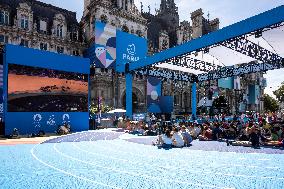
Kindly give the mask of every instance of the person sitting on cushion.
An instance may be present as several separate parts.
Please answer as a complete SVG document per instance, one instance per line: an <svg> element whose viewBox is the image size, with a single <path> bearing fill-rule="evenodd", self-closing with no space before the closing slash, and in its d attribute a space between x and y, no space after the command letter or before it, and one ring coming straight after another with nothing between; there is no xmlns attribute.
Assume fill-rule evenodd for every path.
<svg viewBox="0 0 284 189"><path fill-rule="evenodd" d="M212 131L209 127L205 127L203 132L202 135L199 135L199 140L202 141L207 141L212 140Z"/></svg>
<svg viewBox="0 0 284 189"><path fill-rule="evenodd" d="M250 138L250 142L252 143L252 147L257 148L260 146L259 141L259 136L257 131L254 125L251 129Z"/></svg>
<svg viewBox="0 0 284 189"><path fill-rule="evenodd" d="M178 132L178 128L174 128L173 133L172 139L173 143L173 146L178 147L183 147L184 145L184 141L182 135Z"/></svg>
<svg viewBox="0 0 284 189"><path fill-rule="evenodd" d="M183 127L182 125L181 130L181 134L183 137L184 142L185 146L189 146L192 141L193 140L191 136L184 125Z"/></svg>

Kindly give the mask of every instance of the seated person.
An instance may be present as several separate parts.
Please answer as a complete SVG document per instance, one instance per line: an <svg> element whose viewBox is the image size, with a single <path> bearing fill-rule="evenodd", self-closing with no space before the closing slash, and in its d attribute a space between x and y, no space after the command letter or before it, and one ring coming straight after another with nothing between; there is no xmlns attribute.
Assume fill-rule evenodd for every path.
<svg viewBox="0 0 284 189"><path fill-rule="evenodd" d="M270 138L271 136L271 130L269 129L264 129L263 132L263 136L267 138Z"/></svg>
<svg viewBox="0 0 284 189"><path fill-rule="evenodd" d="M192 130L191 135L192 136L195 138L196 138L200 135L201 129L201 125L196 125L194 128L194 130Z"/></svg>
<svg viewBox="0 0 284 189"><path fill-rule="evenodd" d="M278 141L279 139L279 137L276 131L274 129L271 134L271 140L274 141Z"/></svg>
<svg viewBox="0 0 284 189"><path fill-rule="evenodd" d="M248 126L247 128L240 131L240 134L239 141L249 141L250 128Z"/></svg>
<svg viewBox="0 0 284 189"><path fill-rule="evenodd" d="M178 128L174 128L172 137L173 145L173 146L178 147L183 147L184 145L184 141L182 135L178 132Z"/></svg>
<svg viewBox="0 0 284 189"><path fill-rule="evenodd" d="M214 128L212 132L212 140L218 140L222 132L220 128L219 129L219 124L215 123L214 126Z"/></svg>
<svg viewBox="0 0 284 189"><path fill-rule="evenodd" d="M14 128L12 134L10 136L13 138L18 138L19 136L19 130L16 128Z"/></svg>
<svg viewBox="0 0 284 189"><path fill-rule="evenodd" d="M250 142L252 143L252 147L257 148L260 146L259 140L260 138L258 134L258 132L255 127L254 125L251 129L250 138Z"/></svg>
<svg viewBox="0 0 284 189"><path fill-rule="evenodd" d="M205 127L203 132L202 135L199 135L199 140L202 141L208 141L212 140L212 131L209 127Z"/></svg>
<svg viewBox="0 0 284 189"><path fill-rule="evenodd" d="M165 134L162 135L162 147L167 148L173 147L172 146L173 142L172 144L172 138L170 132L171 134L170 130L167 129L165 133Z"/></svg>
<svg viewBox="0 0 284 189"><path fill-rule="evenodd" d="M194 132L194 128L193 124L190 124L189 128L188 126L188 131L190 134Z"/></svg>
<svg viewBox="0 0 284 189"><path fill-rule="evenodd" d="M282 132L280 136L280 137L283 141L284 137L284 127L282 125Z"/></svg>
<svg viewBox="0 0 284 189"><path fill-rule="evenodd" d="M143 126L139 126L138 131L138 135L144 135L145 131Z"/></svg>
<svg viewBox="0 0 284 189"><path fill-rule="evenodd" d="M192 138L188 131L187 131L185 126L182 126L181 129L181 134L183 138L184 142L185 147L186 146L189 146L193 139Z"/></svg>
<svg viewBox="0 0 284 189"><path fill-rule="evenodd" d="M226 139L231 139L231 140L236 138L236 128L232 125L230 125L228 129L226 131Z"/></svg>
<svg viewBox="0 0 284 189"><path fill-rule="evenodd" d="M153 142L152 141L153 145L157 145L156 144L161 147L164 148L171 148L172 146L172 139L170 130L167 129L165 132L165 134L159 135L158 136L157 143Z"/></svg>

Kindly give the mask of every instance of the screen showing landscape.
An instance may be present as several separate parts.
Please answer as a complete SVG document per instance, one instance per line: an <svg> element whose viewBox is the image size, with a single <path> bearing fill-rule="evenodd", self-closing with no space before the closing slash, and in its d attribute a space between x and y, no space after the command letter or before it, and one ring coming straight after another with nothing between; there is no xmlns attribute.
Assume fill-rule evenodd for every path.
<svg viewBox="0 0 284 189"><path fill-rule="evenodd" d="M8 71L8 111L11 112L88 112L88 75L47 69L13 64L9 64Z"/></svg>

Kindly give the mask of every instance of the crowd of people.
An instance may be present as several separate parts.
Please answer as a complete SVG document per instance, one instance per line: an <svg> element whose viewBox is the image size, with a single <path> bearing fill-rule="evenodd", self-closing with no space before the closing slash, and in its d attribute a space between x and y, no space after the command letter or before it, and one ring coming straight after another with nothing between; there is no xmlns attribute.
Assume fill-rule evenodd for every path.
<svg viewBox="0 0 284 189"><path fill-rule="evenodd" d="M127 133L133 134L153 136L157 136L157 140L153 141L153 144L164 147L178 147L189 146L193 139L197 139L201 141L218 141L227 142L227 145L251 146L255 148L262 146L284 147L284 115L281 113L268 113L264 114L254 113L249 113L245 114L228 116L224 114L217 115L213 117L205 116L207 115L198 116L197 120L173 120L170 122L158 122L154 121L146 122L141 121L137 122L126 121L124 125Z"/></svg>
<svg viewBox="0 0 284 189"><path fill-rule="evenodd" d="M48 69L35 67L26 66L13 64L10 64L9 67L9 74L25 75L32 76L46 77L64 79L77 81L81 81L88 82L88 76L87 74L75 73L68 72L55 70Z"/></svg>
<svg viewBox="0 0 284 189"><path fill-rule="evenodd" d="M82 96L76 95L72 96L64 95L38 95L36 96L24 96L21 98L14 99L8 100L8 111L15 112L88 112L88 99L86 95L80 95Z"/></svg>

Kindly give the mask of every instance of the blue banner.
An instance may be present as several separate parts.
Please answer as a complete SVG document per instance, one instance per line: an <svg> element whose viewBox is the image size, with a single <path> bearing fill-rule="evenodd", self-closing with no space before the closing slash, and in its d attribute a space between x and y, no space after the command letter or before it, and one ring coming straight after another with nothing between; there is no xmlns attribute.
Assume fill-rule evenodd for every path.
<svg viewBox="0 0 284 189"><path fill-rule="evenodd" d="M117 55L116 68L118 72L124 72L125 64L129 62L135 62L146 57L148 48L147 45L147 41L145 38L139 37L135 35L126 33L125 32L117 31Z"/></svg>
<svg viewBox="0 0 284 189"><path fill-rule="evenodd" d="M138 121L144 121L146 117L146 114L145 113L142 113L138 114L133 114L133 120Z"/></svg>
<svg viewBox="0 0 284 189"><path fill-rule="evenodd" d="M155 113L160 113L162 111L159 104L160 99L161 95L161 80L157 78L153 77L148 77L147 82L147 102L148 112Z"/></svg>
<svg viewBox="0 0 284 189"><path fill-rule="evenodd" d="M5 123L5 134L7 135L11 134L14 128L18 129L21 135L34 133L36 134L41 130L47 133L55 133L59 125L66 123L70 124L71 128L71 132L76 132L85 131L89 129L89 112L79 112L8 112L6 116Z"/></svg>
<svg viewBox="0 0 284 189"><path fill-rule="evenodd" d="M260 90L260 89L259 85L250 85L249 88L249 92L248 96L249 94L248 104L259 104Z"/></svg>
<svg viewBox="0 0 284 189"><path fill-rule="evenodd" d="M116 67L118 72L124 72L125 63L130 62L135 62L147 56L147 42L145 38L140 37L117 30L114 26L97 21L93 22L93 29L94 31L92 41L93 42L91 46L85 53L85 57L90 58L92 65L99 68L111 68Z"/></svg>
<svg viewBox="0 0 284 189"><path fill-rule="evenodd" d="M234 77L230 77L226 78L220 79L218 81L218 87L226 89L233 89L234 87Z"/></svg>
<svg viewBox="0 0 284 189"><path fill-rule="evenodd" d="M161 96L157 98L159 99L153 100L148 94L147 99L147 108L148 112L153 113L171 113L173 110L173 97L171 96Z"/></svg>

